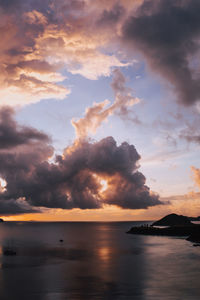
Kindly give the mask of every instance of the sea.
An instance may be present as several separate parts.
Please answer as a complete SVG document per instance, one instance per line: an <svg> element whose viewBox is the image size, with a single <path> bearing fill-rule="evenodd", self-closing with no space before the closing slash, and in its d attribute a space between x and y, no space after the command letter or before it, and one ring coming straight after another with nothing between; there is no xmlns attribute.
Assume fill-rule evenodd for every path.
<svg viewBox="0 0 200 300"><path fill-rule="evenodd" d="M5 222L0 224L0 300L51 300L82 299L86 300L107 299L160 300L200 300L200 247L195 247L183 238L134 235L125 233L133 226L138 226L149 222ZM7 256L2 253L8 248L16 251L16 255Z"/></svg>

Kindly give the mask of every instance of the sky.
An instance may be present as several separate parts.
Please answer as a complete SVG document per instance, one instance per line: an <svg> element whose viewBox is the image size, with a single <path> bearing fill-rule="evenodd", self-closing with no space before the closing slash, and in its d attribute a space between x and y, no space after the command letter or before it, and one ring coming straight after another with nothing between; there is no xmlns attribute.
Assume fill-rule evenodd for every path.
<svg viewBox="0 0 200 300"><path fill-rule="evenodd" d="M200 21L199 16L200 4L198 0L59 0L12 0L8 1L0 0L0 192L0 215L6 220L67 221L104 221L155 220L171 212L191 216L200 216L200 169L199 158L200 136L200 82L199 61Z"/></svg>

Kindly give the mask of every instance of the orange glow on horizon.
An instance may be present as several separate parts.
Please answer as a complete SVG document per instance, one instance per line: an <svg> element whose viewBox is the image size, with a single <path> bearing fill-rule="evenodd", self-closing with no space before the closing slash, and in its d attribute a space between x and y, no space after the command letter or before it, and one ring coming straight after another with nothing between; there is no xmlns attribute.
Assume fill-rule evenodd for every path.
<svg viewBox="0 0 200 300"><path fill-rule="evenodd" d="M54 222L65 221L122 221L137 220L141 220L141 216L137 216L139 212L134 210L126 209L122 209L115 206L106 205L101 209L87 209L83 210L79 209L66 210L58 209L51 209L46 212L42 213L28 214L13 216L1 216L6 221L40 221L45 222L56 221Z"/></svg>
<svg viewBox="0 0 200 300"><path fill-rule="evenodd" d="M171 213L175 213L184 215L189 216L200 216L200 204L199 200L200 196L196 195L197 196L191 195L185 195L186 198L181 200L179 199L171 201L171 203L163 205L154 206L147 209L134 210L128 209L122 209L116 206L112 205L106 205L100 209L87 209L83 210L79 209L66 210L58 209L48 209L44 212L32 214L17 215L11 216L0 216L6 221L29 221L52 222L63 222L67 221L71 222L84 221L127 221L151 221L156 220L166 215Z"/></svg>

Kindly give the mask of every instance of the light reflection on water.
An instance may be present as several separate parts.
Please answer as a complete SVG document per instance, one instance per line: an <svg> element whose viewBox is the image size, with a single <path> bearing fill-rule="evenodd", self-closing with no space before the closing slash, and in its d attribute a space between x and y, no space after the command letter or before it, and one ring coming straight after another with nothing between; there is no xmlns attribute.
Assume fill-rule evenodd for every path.
<svg viewBox="0 0 200 300"><path fill-rule="evenodd" d="M99 222L89 223L13 223L0 223L0 249L11 241L17 251L17 256L4 256L0 252L0 300L7 300L23 299L34 300L97 299L121 299L154 300L159 299L170 300L187 299L192 300L200 299L199 279L200 275L200 248L193 247L192 244L180 238L129 235L125 233L131 226L138 224L133 222L103 223ZM64 242L60 243L61 238Z"/></svg>

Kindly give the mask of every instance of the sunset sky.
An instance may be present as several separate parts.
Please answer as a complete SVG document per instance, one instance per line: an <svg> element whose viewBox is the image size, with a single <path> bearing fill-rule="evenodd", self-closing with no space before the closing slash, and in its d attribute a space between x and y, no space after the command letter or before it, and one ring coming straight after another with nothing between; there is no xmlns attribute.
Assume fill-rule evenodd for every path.
<svg viewBox="0 0 200 300"><path fill-rule="evenodd" d="M172 212L192 216L200 216L200 165L199 158L200 136L200 55L199 47L200 35L200 2L196 0L81 0L12 0L8 1L0 0L0 175L1 179L0 196L0 215L6 220L81 221L153 220Z"/></svg>

